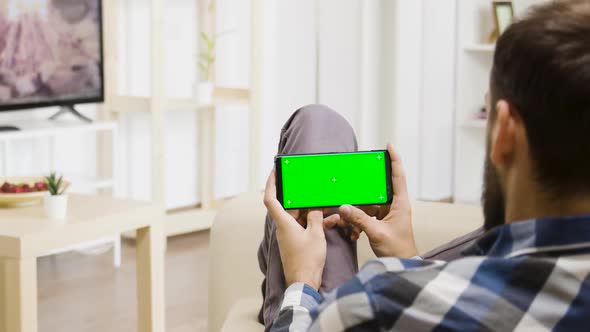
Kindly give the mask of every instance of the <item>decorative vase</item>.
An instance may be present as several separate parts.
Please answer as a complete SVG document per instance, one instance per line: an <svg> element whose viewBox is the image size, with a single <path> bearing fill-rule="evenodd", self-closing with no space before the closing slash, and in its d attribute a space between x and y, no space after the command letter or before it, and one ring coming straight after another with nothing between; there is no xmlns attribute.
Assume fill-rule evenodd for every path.
<svg viewBox="0 0 590 332"><path fill-rule="evenodd" d="M198 87L198 101L203 104L211 104L213 99L213 93L214 87L213 83L208 81L203 81L205 82L199 82Z"/></svg>
<svg viewBox="0 0 590 332"><path fill-rule="evenodd" d="M46 216L50 219L65 222L67 214L67 205L68 197L66 194L58 195L52 195L48 193L44 197L44 208Z"/></svg>

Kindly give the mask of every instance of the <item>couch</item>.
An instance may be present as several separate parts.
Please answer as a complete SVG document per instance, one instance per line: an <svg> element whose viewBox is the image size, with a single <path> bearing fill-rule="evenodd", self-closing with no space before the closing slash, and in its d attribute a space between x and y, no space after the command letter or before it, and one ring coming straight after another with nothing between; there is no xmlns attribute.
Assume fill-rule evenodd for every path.
<svg viewBox="0 0 590 332"><path fill-rule="evenodd" d="M209 282L209 331L238 332L262 332L264 327L257 322L257 315L261 305L261 292L260 287L263 277L259 269L257 259L257 249L262 238L266 211L262 202L263 198L262 193L246 193L228 202L215 218L210 235ZM455 238L472 231L483 224L483 218L481 208L477 206L423 202L413 202L413 223L416 242L420 253L426 252ZM370 248L364 233L358 243L359 265L375 257Z"/></svg>

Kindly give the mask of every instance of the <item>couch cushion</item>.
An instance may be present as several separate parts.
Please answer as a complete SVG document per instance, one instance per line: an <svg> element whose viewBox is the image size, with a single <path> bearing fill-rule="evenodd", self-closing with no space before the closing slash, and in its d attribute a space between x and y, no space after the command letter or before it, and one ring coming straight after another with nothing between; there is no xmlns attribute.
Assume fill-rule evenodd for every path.
<svg viewBox="0 0 590 332"><path fill-rule="evenodd" d="M255 298L248 298L237 301L231 308L228 314L221 330L223 332L264 332L264 326L257 321L257 315L262 303L261 297Z"/></svg>

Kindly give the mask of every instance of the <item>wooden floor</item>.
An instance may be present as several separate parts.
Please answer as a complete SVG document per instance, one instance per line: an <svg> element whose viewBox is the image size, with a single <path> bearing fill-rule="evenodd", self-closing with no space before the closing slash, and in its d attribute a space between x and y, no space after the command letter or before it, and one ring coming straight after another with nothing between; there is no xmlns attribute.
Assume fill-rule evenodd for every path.
<svg viewBox="0 0 590 332"><path fill-rule="evenodd" d="M73 252L38 259L39 297L39 330L43 332L63 331L82 332L137 331L135 273L135 248L133 242L124 241L122 248L122 265L118 270L112 266L112 251L99 255L89 255ZM205 331L207 327L207 288L209 231L169 238L166 256L166 318L167 332Z"/></svg>

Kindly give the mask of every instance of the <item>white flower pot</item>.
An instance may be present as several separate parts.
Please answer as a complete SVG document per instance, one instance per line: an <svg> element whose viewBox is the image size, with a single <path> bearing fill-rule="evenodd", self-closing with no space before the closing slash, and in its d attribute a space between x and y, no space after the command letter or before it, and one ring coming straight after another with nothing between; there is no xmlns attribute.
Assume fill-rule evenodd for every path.
<svg viewBox="0 0 590 332"><path fill-rule="evenodd" d="M47 218L54 220L65 222L67 214L67 205L68 197L66 194L58 195L50 195L49 193L44 196L44 208Z"/></svg>
<svg viewBox="0 0 590 332"><path fill-rule="evenodd" d="M203 104L211 104L213 100L213 94L214 86L212 82L204 81L206 82L200 82L198 85L198 101Z"/></svg>

